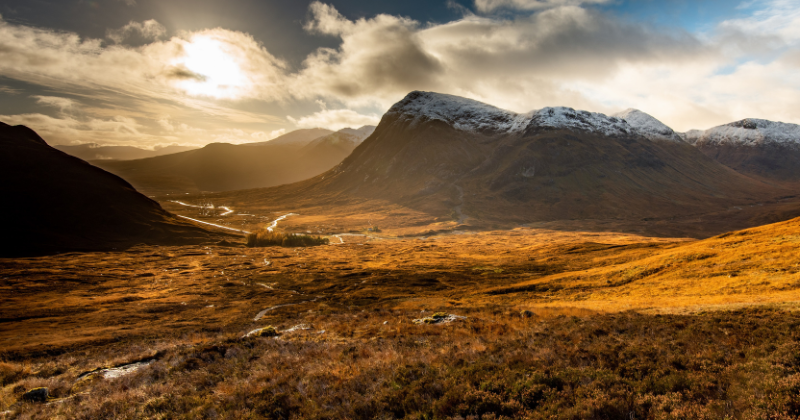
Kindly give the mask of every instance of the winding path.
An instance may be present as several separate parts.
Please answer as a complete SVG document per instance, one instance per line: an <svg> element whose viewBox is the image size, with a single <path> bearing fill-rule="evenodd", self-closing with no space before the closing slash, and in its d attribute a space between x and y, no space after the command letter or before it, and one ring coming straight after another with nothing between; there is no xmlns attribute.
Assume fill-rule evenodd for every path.
<svg viewBox="0 0 800 420"><path fill-rule="evenodd" d="M290 216L297 216L298 214L293 213L289 213L279 217L273 221L271 225L267 227L268 232L273 232L273 229L277 227L278 222L279 222Z"/></svg>

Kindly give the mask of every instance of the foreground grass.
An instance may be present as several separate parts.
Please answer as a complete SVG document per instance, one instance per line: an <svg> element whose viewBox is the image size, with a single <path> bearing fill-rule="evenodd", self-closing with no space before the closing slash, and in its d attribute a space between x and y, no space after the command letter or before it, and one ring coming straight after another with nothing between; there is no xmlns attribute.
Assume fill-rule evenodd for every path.
<svg viewBox="0 0 800 420"><path fill-rule="evenodd" d="M505 418L554 419L721 419L794 419L800 414L800 314L765 308L691 315L644 315L631 312L585 316L523 317L505 308L461 311L470 319L443 325L414 325L410 320L419 313L380 310L286 315L280 330L302 322L314 326L272 338L240 339L242 331L209 334L192 342L185 337L118 344L117 362L123 353L132 360L163 350L156 362L127 377L74 385L79 371L105 364L110 356L99 348L36 361L7 362L0 366L0 410L12 409L11 417L98 419L126 418L313 419L338 418L363 419L498 419ZM56 396L79 395L56 405L12 404L28 388L48 385Z"/></svg>

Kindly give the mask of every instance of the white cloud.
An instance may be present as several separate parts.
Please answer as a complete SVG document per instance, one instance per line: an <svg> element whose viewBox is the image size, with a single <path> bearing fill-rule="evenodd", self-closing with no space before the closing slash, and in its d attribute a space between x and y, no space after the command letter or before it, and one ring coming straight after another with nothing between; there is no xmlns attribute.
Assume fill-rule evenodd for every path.
<svg viewBox="0 0 800 420"><path fill-rule="evenodd" d="M789 44L795 44L800 42L800 3L796 0L761 0L748 3L747 8L757 7L752 16L724 21L719 26L719 30L738 32L749 36L762 37L773 37Z"/></svg>
<svg viewBox="0 0 800 420"><path fill-rule="evenodd" d="M576 6L584 4L598 4L609 3L611 0L475 0L475 5L478 10L482 12L490 12L499 9L534 10L538 10L562 6Z"/></svg>
<svg viewBox="0 0 800 420"><path fill-rule="evenodd" d="M346 128L359 128L366 125L377 125L381 118L376 115L366 115L347 109L330 110L325 109L311 115L302 117L297 119L289 117L286 118L299 128L325 128L331 130L336 131Z"/></svg>
<svg viewBox="0 0 800 420"><path fill-rule="evenodd" d="M117 43L121 43L130 36L136 34L146 40L156 40L165 36L167 32L165 27L155 20L151 19L140 23L140 22L131 21L126 25L119 29L107 31L107 38L108 38Z"/></svg>
<svg viewBox="0 0 800 420"><path fill-rule="evenodd" d="M72 100L67 98L47 96L35 95L31 97L36 99L38 103L44 105L53 107L58 109L62 112L73 107L76 103Z"/></svg>

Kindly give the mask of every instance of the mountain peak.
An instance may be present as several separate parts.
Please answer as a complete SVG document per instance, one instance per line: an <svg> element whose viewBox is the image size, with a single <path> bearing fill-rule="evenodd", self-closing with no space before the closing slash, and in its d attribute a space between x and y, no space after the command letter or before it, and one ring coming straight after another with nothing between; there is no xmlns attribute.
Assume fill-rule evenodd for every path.
<svg viewBox="0 0 800 420"><path fill-rule="evenodd" d="M675 133L672 129L654 117L637 109L630 108L612 116L625 120L629 125L633 127L635 131L647 138L654 141L665 141L682 142L681 137Z"/></svg>
<svg viewBox="0 0 800 420"><path fill-rule="evenodd" d="M424 120L438 120L447 123L460 130L481 132L488 131L497 132L518 130L524 128L529 120L528 116L501 109L478 101L457 96L432 92L415 91L410 93L402 100L391 107L387 114L401 114L409 117L415 122L420 122Z"/></svg>
<svg viewBox="0 0 800 420"><path fill-rule="evenodd" d="M769 143L795 147L800 147L800 125L787 123L777 122L762 119L748 118L706 130L698 140L698 143L721 144L744 146L755 146Z"/></svg>
<svg viewBox="0 0 800 420"><path fill-rule="evenodd" d="M632 131L627 123L617 118L598 113L577 110L567 107L548 107L522 114L506 110L474 100L452 95L431 92L413 91L389 110L388 114L404 115L413 122L421 122L425 120L440 120L462 131L498 133L520 131L530 127L562 128L602 133L608 135L623 133L628 134Z"/></svg>

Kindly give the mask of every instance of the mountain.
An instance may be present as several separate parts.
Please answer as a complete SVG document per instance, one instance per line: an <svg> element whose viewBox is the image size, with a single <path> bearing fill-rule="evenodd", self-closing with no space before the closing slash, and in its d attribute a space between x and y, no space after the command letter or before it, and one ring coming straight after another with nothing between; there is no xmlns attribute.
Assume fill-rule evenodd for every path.
<svg viewBox="0 0 800 420"><path fill-rule="evenodd" d="M196 149L196 147L180 146L171 145L153 150L142 149L137 147L127 146L103 146L92 143L77 145L58 145L53 147L66 153L84 160L127 160L140 159L165 155Z"/></svg>
<svg viewBox="0 0 800 420"><path fill-rule="evenodd" d="M262 142L246 143L247 146L280 145L292 145L298 147L303 147L312 141L321 137L332 134L335 132L325 129L316 128L312 129L302 129L293 131L271 140Z"/></svg>
<svg viewBox="0 0 800 420"><path fill-rule="evenodd" d="M639 110L633 109L627 110L613 115L613 117L625 120L637 133L653 141L663 141L682 142L683 140L677 133L657 119Z"/></svg>
<svg viewBox="0 0 800 420"><path fill-rule="evenodd" d="M319 138L312 141L304 147L303 153L325 153L326 151L331 153L345 156L349 155L353 150L375 131L376 126L365 126L356 130L348 128L339 131Z"/></svg>
<svg viewBox="0 0 800 420"><path fill-rule="evenodd" d="M346 129L309 140L312 136L328 130L306 130L300 135L280 138L260 145L235 145L224 143L214 143L197 150L154 158L120 162L96 161L95 164L127 180L139 190L151 195L179 192L222 191L267 187L296 182L316 176L334 167L352 152L371 131L368 126L358 130Z"/></svg>
<svg viewBox="0 0 800 420"><path fill-rule="evenodd" d="M0 189L5 203L0 210L0 214L5 224L0 256L13 256L43 254L61 251L80 251L120 249L140 243L155 244L194 244L216 240L220 237L163 210L159 204L134 190L127 182L88 163L51 147L31 129L23 126L10 126L0 122L0 175L4 181Z"/></svg>
<svg viewBox="0 0 800 420"><path fill-rule="evenodd" d="M339 165L322 175L300 183L228 198L256 203L262 197L270 197L263 205L298 208L298 197L305 197L308 203L353 203L374 200L393 203L446 220L510 224L575 219L638 220L654 218L668 220L674 217L704 214L736 206L753 205L788 192L742 175L711 159L637 112L626 113L635 125L622 118L561 107L550 107L523 114L518 114L465 98L427 92L412 92L387 112L374 132Z"/></svg>
<svg viewBox="0 0 800 420"><path fill-rule="evenodd" d="M702 131L694 130L685 134L684 138L709 157L744 174L775 182L793 184L800 183L800 125L790 124L759 119L746 119Z"/></svg>

